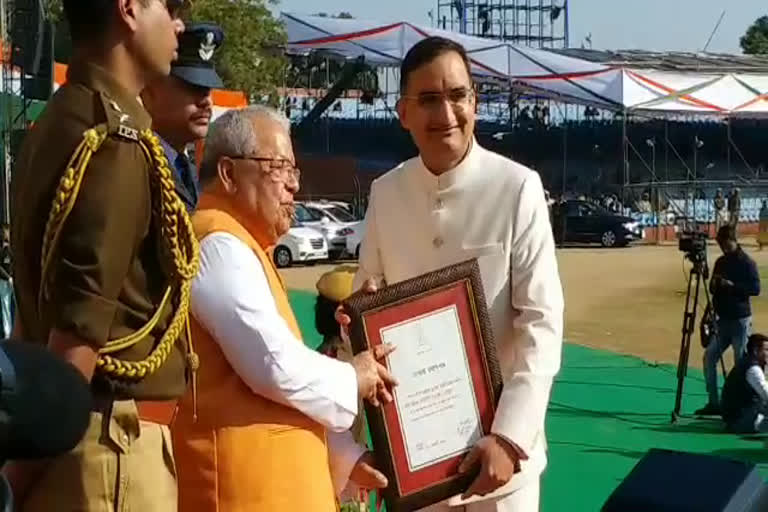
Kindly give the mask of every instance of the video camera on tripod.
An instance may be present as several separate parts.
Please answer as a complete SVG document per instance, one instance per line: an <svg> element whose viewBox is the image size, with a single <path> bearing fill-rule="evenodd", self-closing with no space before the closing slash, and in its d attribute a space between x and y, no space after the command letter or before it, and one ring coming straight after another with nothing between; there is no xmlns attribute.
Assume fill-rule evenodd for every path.
<svg viewBox="0 0 768 512"><path fill-rule="evenodd" d="M702 322L702 330L706 327L707 337L713 334L716 327L713 322L712 307L707 282L709 275L707 260L707 246L708 234L685 224L679 236L678 248L692 264L687 281L687 288L682 325L682 333L677 371L678 380L674 408L672 412L672 422L676 422L680 416L684 382L687 373L692 334L694 334L699 298L700 289L703 287L706 301L705 318L706 322Z"/></svg>
<svg viewBox="0 0 768 512"><path fill-rule="evenodd" d="M694 264L694 266L703 265L704 269L703 275L706 280L708 278L707 259L707 245L708 235L706 232L696 231L692 229L686 229L680 234L678 246L679 251L683 252L686 258Z"/></svg>

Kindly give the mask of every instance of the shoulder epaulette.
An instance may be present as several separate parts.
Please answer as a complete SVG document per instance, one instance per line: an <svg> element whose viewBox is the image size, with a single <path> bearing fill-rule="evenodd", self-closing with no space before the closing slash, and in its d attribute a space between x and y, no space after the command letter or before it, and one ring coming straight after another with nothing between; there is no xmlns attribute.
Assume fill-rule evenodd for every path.
<svg viewBox="0 0 768 512"><path fill-rule="evenodd" d="M136 142L140 140L140 131L134 126L133 121L129 115L123 111L117 102L102 93L101 96L106 118L107 131L109 135L118 137Z"/></svg>

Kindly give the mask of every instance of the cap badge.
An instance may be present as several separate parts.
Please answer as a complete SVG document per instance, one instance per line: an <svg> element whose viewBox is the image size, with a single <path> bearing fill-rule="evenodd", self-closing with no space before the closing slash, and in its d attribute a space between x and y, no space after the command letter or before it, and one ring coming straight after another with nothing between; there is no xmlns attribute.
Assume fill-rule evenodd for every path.
<svg viewBox="0 0 768 512"><path fill-rule="evenodd" d="M203 61L209 61L213 56L216 46L214 40L215 40L215 36L213 32L207 32L205 37L205 41L201 43L199 51L199 55Z"/></svg>

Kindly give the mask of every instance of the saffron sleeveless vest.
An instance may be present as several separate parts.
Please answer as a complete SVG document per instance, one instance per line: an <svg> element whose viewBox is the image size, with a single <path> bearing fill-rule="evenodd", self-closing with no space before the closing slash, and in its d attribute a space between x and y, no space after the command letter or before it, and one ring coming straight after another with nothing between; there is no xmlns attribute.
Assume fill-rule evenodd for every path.
<svg viewBox="0 0 768 512"><path fill-rule="evenodd" d="M325 428L297 410L277 403L252 392L231 367L214 338L192 317L192 332L195 348L200 358L197 389L197 421L193 421L193 403L190 392L180 401L179 412L172 429L179 484L179 511L184 512L274 512L286 510L329 512L338 510L330 474ZM279 313L299 341L301 335L283 283L268 254L236 218L226 201L210 194L204 194L198 211L192 219L199 240L214 232L225 232L233 235L250 247L261 262Z"/></svg>

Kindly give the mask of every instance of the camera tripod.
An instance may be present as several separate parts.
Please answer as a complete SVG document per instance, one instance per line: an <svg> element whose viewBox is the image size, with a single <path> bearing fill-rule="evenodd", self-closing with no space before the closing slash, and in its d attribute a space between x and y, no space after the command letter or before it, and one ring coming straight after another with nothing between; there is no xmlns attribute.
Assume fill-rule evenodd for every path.
<svg viewBox="0 0 768 512"><path fill-rule="evenodd" d="M685 255L693 264L688 276L685 308L683 316L682 333L677 371L677 387L674 408L671 414L672 423L676 423L680 416L684 383L687 372L692 337L695 332L695 325L701 285L703 281L707 308L711 305L709 291L706 285L709 273L705 255ZM721 357L720 361L725 375L724 364Z"/></svg>

